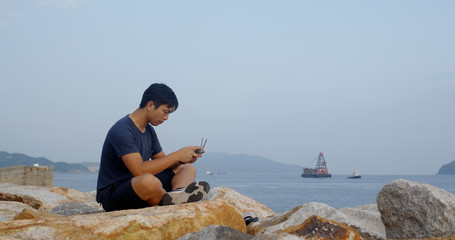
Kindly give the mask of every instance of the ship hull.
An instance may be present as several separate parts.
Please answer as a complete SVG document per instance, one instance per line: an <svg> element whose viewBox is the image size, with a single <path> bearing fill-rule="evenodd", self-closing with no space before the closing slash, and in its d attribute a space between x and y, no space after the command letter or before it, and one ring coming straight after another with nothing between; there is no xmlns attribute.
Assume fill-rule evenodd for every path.
<svg viewBox="0 0 455 240"><path fill-rule="evenodd" d="M301 174L301 177L304 178L331 178L332 175L330 174Z"/></svg>
<svg viewBox="0 0 455 240"><path fill-rule="evenodd" d="M360 176L350 176L346 178L354 179L358 179L362 177Z"/></svg>

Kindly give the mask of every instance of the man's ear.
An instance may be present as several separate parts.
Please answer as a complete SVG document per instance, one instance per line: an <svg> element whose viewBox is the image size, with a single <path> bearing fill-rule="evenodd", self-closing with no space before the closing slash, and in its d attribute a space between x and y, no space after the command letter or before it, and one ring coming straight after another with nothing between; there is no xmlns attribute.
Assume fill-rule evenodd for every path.
<svg viewBox="0 0 455 240"><path fill-rule="evenodd" d="M154 110L155 109L155 105L153 101L148 101L146 105L147 110Z"/></svg>

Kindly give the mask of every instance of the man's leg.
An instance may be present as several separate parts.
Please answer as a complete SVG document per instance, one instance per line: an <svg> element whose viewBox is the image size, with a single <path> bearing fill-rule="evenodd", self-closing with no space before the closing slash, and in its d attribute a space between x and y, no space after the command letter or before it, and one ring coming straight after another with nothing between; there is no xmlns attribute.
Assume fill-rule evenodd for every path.
<svg viewBox="0 0 455 240"><path fill-rule="evenodd" d="M166 192L163 188L161 181L157 178L151 174L145 174L140 176L133 178L131 183L134 191L142 200L147 201L151 205L158 205Z"/></svg>
<svg viewBox="0 0 455 240"><path fill-rule="evenodd" d="M196 174L196 170L194 166L191 164L183 164L185 165L181 165L174 169L173 170L175 174L175 175L172 180L172 190L173 190L186 187L193 182L194 182Z"/></svg>

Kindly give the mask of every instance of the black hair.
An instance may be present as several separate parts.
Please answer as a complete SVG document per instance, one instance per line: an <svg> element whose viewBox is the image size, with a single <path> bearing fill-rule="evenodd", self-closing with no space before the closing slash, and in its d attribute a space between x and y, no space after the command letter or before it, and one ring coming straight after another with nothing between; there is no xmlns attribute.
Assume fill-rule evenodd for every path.
<svg viewBox="0 0 455 240"><path fill-rule="evenodd" d="M168 106L169 108L173 108L173 112L174 111L178 108L178 101L176 96L172 89L167 86L167 85L160 83L155 83L151 85L144 91L142 99L140 104L140 108L144 108L147 104L149 101L153 101L156 110L159 106L160 106L164 104Z"/></svg>

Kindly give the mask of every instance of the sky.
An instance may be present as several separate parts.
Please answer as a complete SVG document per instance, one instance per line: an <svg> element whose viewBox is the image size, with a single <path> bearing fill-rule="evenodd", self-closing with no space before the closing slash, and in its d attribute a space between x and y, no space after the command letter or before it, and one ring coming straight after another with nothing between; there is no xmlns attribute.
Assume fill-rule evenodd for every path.
<svg viewBox="0 0 455 240"><path fill-rule="evenodd" d="M164 83L173 89L179 100L179 107L165 123L155 128L166 154L189 145L199 145L201 138L207 138L206 152L221 152L262 156L278 162L313 167L320 151L324 153L329 172L336 174L350 174L355 170L362 174L435 174L441 166L455 160L455 27L455 1L421 1L417 0L387 1L126 1L88 0L0 0L0 151L47 158L56 162L99 162L103 143L108 130L116 121L137 109L143 92L152 82Z"/></svg>

